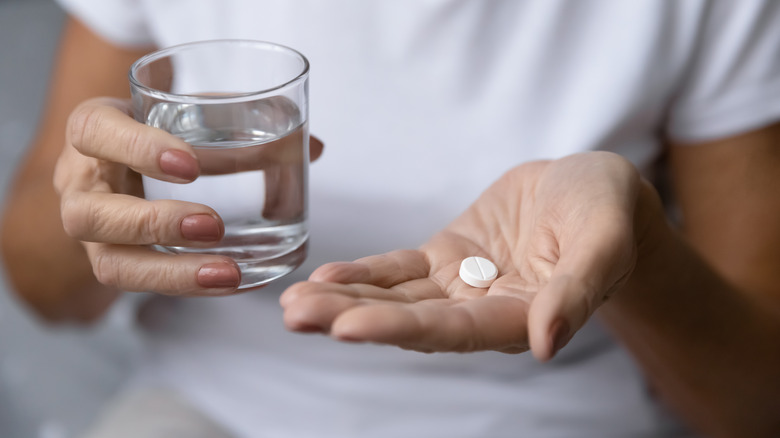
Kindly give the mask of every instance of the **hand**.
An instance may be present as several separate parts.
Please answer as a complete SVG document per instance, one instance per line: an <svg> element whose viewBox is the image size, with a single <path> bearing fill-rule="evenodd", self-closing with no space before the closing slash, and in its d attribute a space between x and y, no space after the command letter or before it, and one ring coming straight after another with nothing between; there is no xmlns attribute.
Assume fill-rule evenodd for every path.
<svg viewBox="0 0 780 438"><path fill-rule="evenodd" d="M73 112L68 122L66 144L56 166L54 182L61 199L62 222L68 235L82 241L97 279L102 283L127 291L148 291L178 295L221 295L235 292L240 282L240 273L235 262L224 256L187 254L179 255L164 254L153 250L148 245L207 247L219 241L224 236L224 224L216 211L204 205L170 200L148 201L142 198L141 174L166 181L180 183L192 182L201 172L198 159L190 145L170 134L134 121L129 101L105 98L86 101ZM322 143L313 138L310 143L312 160L322 152Z"/></svg>
<svg viewBox="0 0 780 438"><path fill-rule="evenodd" d="M637 256L635 210L642 183L634 167L620 156L602 151L572 155L559 160L524 164L512 170L487 189L470 208L418 250L402 250L349 262L325 264L312 274L309 281L292 285L281 297L286 326L293 331L330 333L337 340L391 344L422 352L495 350L512 353L531 350L539 360L548 360L579 330L600 304L621 287L632 272ZM460 262L468 256L482 256L495 262L500 274L488 289L468 287L458 276Z"/></svg>

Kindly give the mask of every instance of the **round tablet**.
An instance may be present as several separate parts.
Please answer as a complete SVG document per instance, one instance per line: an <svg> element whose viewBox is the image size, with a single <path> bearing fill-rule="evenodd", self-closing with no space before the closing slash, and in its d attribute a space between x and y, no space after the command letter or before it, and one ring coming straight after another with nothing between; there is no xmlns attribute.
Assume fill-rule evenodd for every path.
<svg viewBox="0 0 780 438"><path fill-rule="evenodd" d="M482 288L488 288L496 278L498 273L497 267L491 261L481 257L473 256L467 258L462 261L459 272L459 276L464 282L473 287Z"/></svg>

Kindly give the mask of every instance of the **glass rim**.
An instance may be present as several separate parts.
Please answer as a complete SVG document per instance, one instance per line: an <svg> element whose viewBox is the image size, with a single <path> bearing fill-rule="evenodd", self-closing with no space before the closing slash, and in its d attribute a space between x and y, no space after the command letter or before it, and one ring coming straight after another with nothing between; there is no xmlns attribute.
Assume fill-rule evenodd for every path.
<svg viewBox="0 0 780 438"><path fill-rule="evenodd" d="M308 60L301 52L284 45L267 41L246 39L210 39L183 43L156 50L141 57L132 64L128 72L128 76L131 86L149 95L166 100L198 103L243 101L279 90L303 80L308 76L310 65ZM140 68L160 59L167 57L174 53L207 45L222 45L251 46L269 48L277 51L290 53L302 60L303 64L301 71L290 79L277 85L259 90L215 95L199 94L175 93L159 90L141 83L136 77L136 73Z"/></svg>

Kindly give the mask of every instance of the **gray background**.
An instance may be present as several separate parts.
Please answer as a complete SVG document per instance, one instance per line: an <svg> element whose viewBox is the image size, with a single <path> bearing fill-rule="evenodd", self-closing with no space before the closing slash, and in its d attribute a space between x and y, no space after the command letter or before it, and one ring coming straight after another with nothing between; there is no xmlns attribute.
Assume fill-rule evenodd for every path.
<svg viewBox="0 0 780 438"><path fill-rule="evenodd" d="M137 340L129 327L129 302L124 302L97 326L88 329L75 327L47 327L40 323L15 299L0 269L0 438L62 438L78 436L105 402L117 389L132 367L138 347ZM0 200L4 199L17 165L22 158L33 135L46 92L51 66L64 16L58 6L50 0L0 0Z"/></svg>

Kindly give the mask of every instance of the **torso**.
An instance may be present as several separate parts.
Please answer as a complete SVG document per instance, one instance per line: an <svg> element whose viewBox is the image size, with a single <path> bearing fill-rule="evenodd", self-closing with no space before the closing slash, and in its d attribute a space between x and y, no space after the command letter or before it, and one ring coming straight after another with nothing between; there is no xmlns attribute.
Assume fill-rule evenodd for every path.
<svg viewBox="0 0 780 438"><path fill-rule="evenodd" d="M416 247L455 217L503 172L522 162L595 149L614 150L648 170L661 153L658 133L693 37L682 24L671 33L666 18L671 9L686 9L676 3L654 1L602 2L463 0L216 1L146 0L151 30L161 46L209 38L248 38L275 41L300 50L311 60L311 130L326 143L324 156L311 167L311 244L309 261L292 276L261 290L230 298L181 300L160 311L148 338L151 355L143 380L170 384L189 394L200 406L241 433L258 437L257 429L269 436L426 436L566 436L591 437L659 436L678 427L660 412L631 361L595 322L588 325L551 365L541 366L528 355L509 356L496 353L423 355L388 347L343 345L320 336L310 337L284 332L277 297L287 283L305 279L314 267L329 261L348 260L393 249Z"/></svg>

